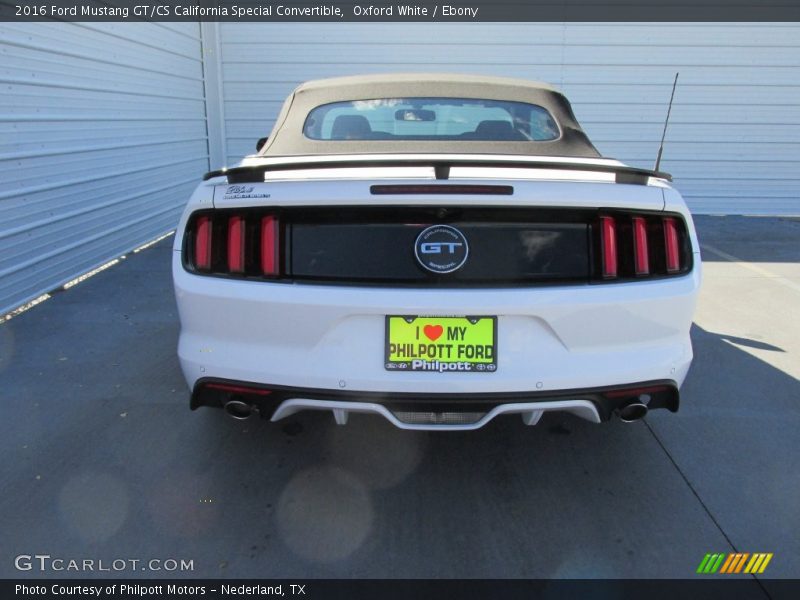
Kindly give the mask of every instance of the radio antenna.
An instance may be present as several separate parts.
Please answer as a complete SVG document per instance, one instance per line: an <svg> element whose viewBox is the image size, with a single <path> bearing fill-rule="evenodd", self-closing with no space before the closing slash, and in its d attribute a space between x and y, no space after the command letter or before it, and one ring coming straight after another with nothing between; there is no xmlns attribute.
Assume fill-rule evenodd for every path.
<svg viewBox="0 0 800 600"><path fill-rule="evenodd" d="M665 121L660 144L654 169L657 173L659 169L663 151L665 141L665 137L670 116L676 87L678 79L679 72L676 72L668 108L668 110Z"/></svg>

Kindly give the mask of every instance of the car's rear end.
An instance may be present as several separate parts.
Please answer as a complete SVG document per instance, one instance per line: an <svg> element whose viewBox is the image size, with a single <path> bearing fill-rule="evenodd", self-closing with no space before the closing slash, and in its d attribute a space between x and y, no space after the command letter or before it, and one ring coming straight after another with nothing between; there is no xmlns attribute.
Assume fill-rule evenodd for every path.
<svg viewBox="0 0 800 600"><path fill-rule="evenodd" d="M431 166L429 178L391 177L399 168L385 168L386 178L355 179L305 175L304 179L232 185L213 178L198 190L193 210L185 215L174 250L174 273L182 324L179 354L193 393L193 406L238 400L258 406L262 415L279 417L302 407L379 410L374 406L352 406L359 402L386 407L400 424L479 421L497 405L510 405L502 411L531 413L551 405L603 420L627 403L649 394L649 407L677 408L677 391L692 358L689 331L700 274L691 219L674 191L657 180L654 185L459 177L455 167L446 182L436 180ZM417 317L489 317L497 324L493 337L471 345L493 346L492 360L479 361L451 349L452 361L431 352L429 362L467 362L477 367L470 370L413 370L387 362L388 316ZM422 268L414 253L418 234L435 223L453 225L469 242L469 257L463 269L442 275Z"/></svg>
<svg viewBox="0 0 800 600"><path fill-rule="evenodd" d="M599 423L616 413L630 421L657 407L677 411L679 392L692 358L689 331L700 278L699 253L691 218L679 194L657 174L630 169L612 160L581 158L536 158L438 153L310 158L253 159L238 169L211 174L191 199L176 235L173 270L182 327L178 354L192 393L191 406L224 407L232 416L245 417L254 412L275 420L305 409L328 410L343 424L350 412L375 413L406 429L475 429L501 414L522 414L524 422L534 425L545 411L566 411Z"/></svg>

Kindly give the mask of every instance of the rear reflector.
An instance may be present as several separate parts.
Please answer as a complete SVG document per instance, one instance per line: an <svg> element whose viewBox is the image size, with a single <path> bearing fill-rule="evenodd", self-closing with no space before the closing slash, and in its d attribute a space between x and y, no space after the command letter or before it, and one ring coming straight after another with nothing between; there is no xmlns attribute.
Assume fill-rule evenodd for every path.
<svg viewBox="0 0 800 600"><path fill-rule="evenodd" d="M666 269L668 273L673 273L680 270L680 258L677 226L674 218L667 217L663 219L666 261Z"/></svg>
<svg viewBox="0 0 800 600"><path fill-rule="evenodd" d="M209 383L205 384L206 388L218 390L231 393L248 394L265 396L271 394L270 390L233 385L218 383Z"/></svg>
<svg viewBox="0 0 800 600"><path fill-rule="evenodd" d="M603 396L610 398L623 398L636 397L645 394L653 394L663 392L673 389L666 385L658 385L656 386L642 387L607 391L603 392Z"/></svg>
<svg viewBox="0 0 800 600"><path fill-rule="evenodd" d="M263 274L267 276L278 276L278 247L277 249L278 237L277 233L278 227L278 220L273 216L264 216L261 221L261 269Z"/></svg>
<svg viewBox="0 0 800 600"><path fill-rule="evenodd" d="M635 265L635 272L637 276L646 275L650 272L649 263L646 220L642 217L633 217L632 221L633 225Z"/></svg>
<svg viewBox="0 0 800 600"><path fill-rule="evenodd" d="M228 221L228 249L227 247L228 270L233 273L240 273L244 272L245 268L244 241L245 243L245 221L239 216L231 216Z"/></svg>
<svg viewBox="0 0 800 600"><path fill-rule="evenodd" d="M197 219L195 238L195 249L194 253L195 263L195 267L200 270L210 270L211 266L211 256L212 228L211 219L207 216L202 216Z"/></svg>
<svg viewBox="0 0 800 600"><path fill-rule="evenodd" d="M600 217L601 235L602 261L602 270L604 278L613 278L617 276L617 255L616 232L616 224L613 217Z"/></svg>

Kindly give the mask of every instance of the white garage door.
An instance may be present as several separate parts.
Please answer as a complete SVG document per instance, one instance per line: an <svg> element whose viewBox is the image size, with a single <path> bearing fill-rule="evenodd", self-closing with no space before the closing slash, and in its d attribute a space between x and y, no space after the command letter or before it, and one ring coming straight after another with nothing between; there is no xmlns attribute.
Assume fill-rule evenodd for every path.
<svg viewBox="0 0 800 600"><path fill-rule="evenodd" d="M182 206L208 165L200 28L197 24L69 24L4 24L0 24L0 263L0 314L174 227Z"/></svg>
<svg viewBox="0 0 800 600"><path fill-rule="evenodd" d="M602 153L638 166L653 166L675 71L681 71L662 167L675 175L675 183L696 213L800 215L800 24L380 24L236 24L220 25L224 120L229 164L252 152L255 140L269 132L281 102L295 85L307 79L351 74L402 71L454 71L540 79L560 86L571 100L579 120Z"/></svg>

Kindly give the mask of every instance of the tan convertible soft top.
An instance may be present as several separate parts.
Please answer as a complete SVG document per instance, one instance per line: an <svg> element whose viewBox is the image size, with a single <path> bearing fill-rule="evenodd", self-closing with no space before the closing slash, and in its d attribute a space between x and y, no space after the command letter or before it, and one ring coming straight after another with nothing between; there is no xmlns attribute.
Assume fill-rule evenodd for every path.
<svg viewBox="0 0 800 600"><path fill-rule="evenodd" d="M284 104L268 141L259 154L263 156L298 156L344 154L400 153L491 154L596 158L601 157L576 120L569 103L562 93L548 84L517 79L453 74L391 74L344 77L311 81L298 86ZM405 97L472 98L521 102L538 105L548 110L558 123L562 133L558 139L549 141L409 140L367 140L351 141L310 139L302 135L308 112L319 106L336 102Z"/></svg>

